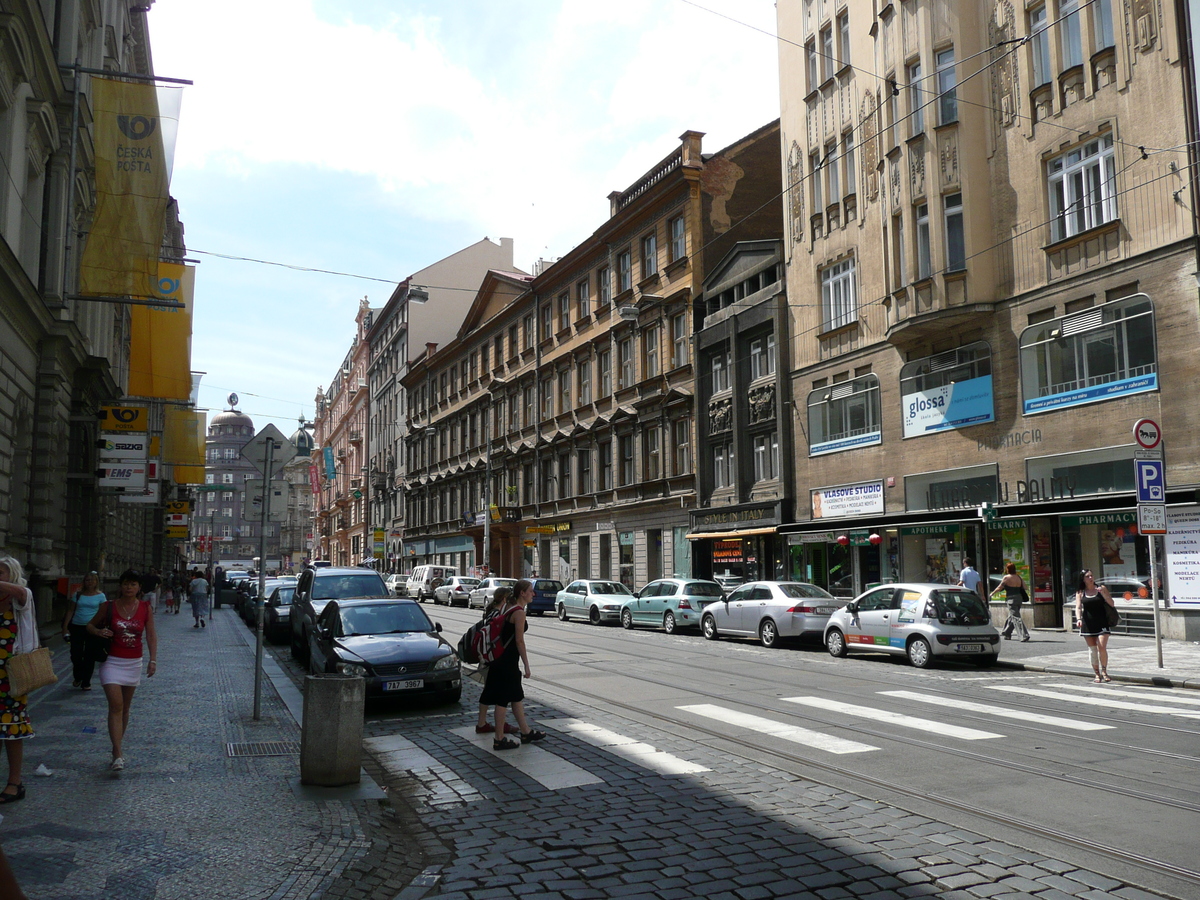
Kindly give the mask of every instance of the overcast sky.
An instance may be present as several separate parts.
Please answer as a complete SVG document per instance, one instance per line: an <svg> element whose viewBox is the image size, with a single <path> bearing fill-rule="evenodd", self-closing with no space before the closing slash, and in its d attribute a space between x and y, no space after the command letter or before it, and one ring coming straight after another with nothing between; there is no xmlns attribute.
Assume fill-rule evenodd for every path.
<svg viewBox="0 0 1200 900"><path fill-rule="evenodd" d="M608 192L626 187L676 146L683 130L705 131L705 151L717 150L778 116L777 50L774 38L679 0L390 0L245 0L233 5L205 0L157 0L148 15L156 74L195 80L184 93L171 193L178 199L190 255L198 260L192 365L203 378L200 405L219 410L232 390L258 427L272 420L290 435L300 414L312 418L316 387L327 385L350 345L359 298L381 307L399 279L486 236L515 238L515 265L529 272L536 258L561 256L608 217ZM701 5L773 34L776 7L765 0L696 0ZM209 256L201 251L371 276L390 283L306 272Z"/></svg>

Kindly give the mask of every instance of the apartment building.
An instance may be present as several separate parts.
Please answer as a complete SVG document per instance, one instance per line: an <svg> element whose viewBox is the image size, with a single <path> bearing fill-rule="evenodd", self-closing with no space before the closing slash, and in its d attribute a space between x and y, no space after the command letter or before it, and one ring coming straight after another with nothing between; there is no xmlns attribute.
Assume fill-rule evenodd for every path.
<svg viewBox="0 0 1200 900"><path fill-rule="evenodd" d="M796 403L796 523L786 527L790 574L849 595L874 582L901 579L953 581L967 556L994 577L1011 561L1032 587L1037 624L1055 625L1083 567L1122 586L1125 603L1149 605L1150 550L1138 530L1134 491L1135 421L1154 418L1166 434L1167 516L1178 533L1197 527L1199 408L1190 401L1198 343L1194 79L1188 47L1186 5L1063 0L994 4L924 0L882 3L791 0L778 4L786 201L784 245L792 336L791 387ZM1186 568L1168 551L1160 560L1178 629L1191 603Z"/></svg>
<svg viewBox="0 0 1200 900"><path fill-rule="evenodd" d="M610 194L610 217L585 240L533 276L493 270L484 280L455 340L415 361L403 381L411 398L406 563L439 562L468 567L482 565L499 574L575 578L614 578L633 586L676 572L691 573L691 516L696 503L696 448L693 302L700 293L705 267L728 252L736 242L778 235L778 124L773 122L714 154L704 155L700 132L684 132L677 147L625 190Z"/></svg>

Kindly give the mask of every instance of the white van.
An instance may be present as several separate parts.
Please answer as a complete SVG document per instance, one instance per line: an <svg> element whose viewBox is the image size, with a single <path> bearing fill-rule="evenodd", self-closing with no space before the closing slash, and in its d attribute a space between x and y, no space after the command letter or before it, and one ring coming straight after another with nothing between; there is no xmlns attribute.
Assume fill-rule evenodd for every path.
<svg viewBox="0 0 1200 900"><path fill-rule="evenodd" d="M456 567L432 565L422 565L415 568L408 578L405 591L407 596L423 602L427 599L434 599L434 589L445 580L459 574Z"/></svg>

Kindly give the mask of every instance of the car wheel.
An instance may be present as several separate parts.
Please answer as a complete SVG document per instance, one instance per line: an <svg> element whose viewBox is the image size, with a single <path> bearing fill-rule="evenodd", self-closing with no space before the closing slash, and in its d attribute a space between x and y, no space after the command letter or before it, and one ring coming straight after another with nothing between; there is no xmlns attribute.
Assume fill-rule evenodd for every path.
<svg viewBox="0 0 1200 900"><path fill-rule="evenodd" d="M912 638L907 645L906 652L909 661L915 668L927 668L931 665L933 658L932 650L928 642L923 638L918 636Z"/></svg>
<svg viewBox="0 0 1200 900"><path fill-rule="evenodd" d="M838 658L844 658L847 654L847 648L845 638L843 634L840 630L835 628L830 630L826 637L826 647L831 656Z"/></svg>
<svg viewBox="0 0 1200 900"><path fill-rule="evenodd" d="M664 614L663 625L664 631L668 634L674 634L677 629L677 623L673 612L668 611Z"/></svg>
<svg viewBox="0 0 1200 900"><path fill-rule="evenodd" d="M704 637L708 640L716 640L718 636L715 620L711 615L707 615L702 618L701 629Z"/></svg>
<svg viewBox="0 0 1200 900"><path fill-rule="evenodd" d="M632 630L633 626L632 614L628 609L624 609L621 613L620 620L622 627L627 630Z"/></svg>
<svg viewBox="0 0 1200 900"><path fill-rule="evenodd" d="M304 650L299 646L294 630L291 635L290 644L291 655L294 660L302 663L306 662L306 656Z"/></svg>
<svg viewBox="0 0 1200 900"><path fill-rule="evenodd" d="M768 618L763 620L760 624L759 633L760 640L763 646L769 648L775 648L779 646L780 640L776 624L774 621Z"/></svg>
<svg viewBox="0 0 1200 900"><path fill-rule="evenodd" d="M601 621L600 613L598 607L592 606L589 611L589 622L593 625L599 625Z"/></svg>
<svg viewBox="0 0 1200 900"><path fill-rule="evenodd" d="M557 615L560 620L564 622L568 620L568 616L566 610L565 605L560 603L557 607Z"/></svg>

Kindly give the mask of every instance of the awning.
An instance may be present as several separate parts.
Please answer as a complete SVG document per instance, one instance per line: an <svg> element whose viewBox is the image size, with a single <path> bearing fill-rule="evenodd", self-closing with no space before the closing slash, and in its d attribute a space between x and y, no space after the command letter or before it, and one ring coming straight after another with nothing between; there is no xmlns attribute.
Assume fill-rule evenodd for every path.
<svg viewBox="0 0 1200 900"><path fill-rule="evenodd" d="M777 526L740 529L714 532L692 533L687 535L687 540L710 539L724 539L766 534L776 534Z"/></svg>

